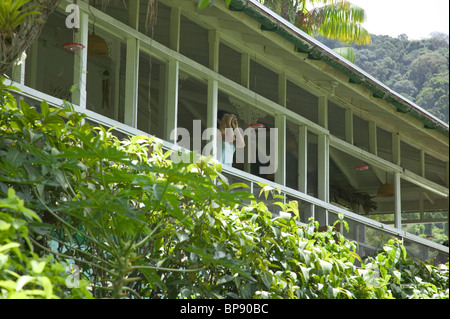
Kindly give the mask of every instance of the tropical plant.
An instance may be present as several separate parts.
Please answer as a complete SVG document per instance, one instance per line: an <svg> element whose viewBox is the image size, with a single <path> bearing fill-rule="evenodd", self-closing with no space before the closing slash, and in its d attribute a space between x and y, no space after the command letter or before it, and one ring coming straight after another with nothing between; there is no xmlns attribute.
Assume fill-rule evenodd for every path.
<svg viewBox="0 0 450 319"><path fill-rule="evenodd" d="M32 43L39 35L48 16L55 8L58 0L2 0L0 3L0 76L9 69L21 55Z"/></svg>
<svg viewBox="0 0 450 319"><path fill-rule="evenodd" d="M399 241L385 242L384 250L364 261L356 253L357 243L346 239L331 226L324 232L318 232L318 223L312 220L307 224L299 223L298 203L294 201L282 202L279 191L267 185L261 185L261 195L272 198L281 209L279 215L273 215L265 204L246 191L239 191L245 184L230 185L221 173L221 164L207 157L192 163L170 160L175 153L163 150L161 144L145 136L134 136L120 140L109 130L83 123L84 116L74 111L70 103L58 108L51 108L45 101L35 108L21 100L19 106L7 87L0 88L0 168L0 239L0 253L8 256L0 258L0 285L2 297L9 298L20 296L43 298L47 297L98 298L409 298L448 298L448 263L441 268L419 261L413 263ZM80 268L81 289L64 287L67 278L60 272L69 264ZM343 215L336 222L348 227Z"/></svg>
<svg viewBox="0 0 450 319"><path fill-rule="evenodd" d="M19 299L42 298L50 299L61 298L91 298L90 293L86 289L87 280L79 280L77 287L73 289L68 288L66 284L66 275L64 265L54 260L50 255L40 256L34 251L32 242L29 236L29 226L36 222L41 222L39 216L33 211L25 207L23 199L18 198L13 188L9 188L8 193L6 198L0 198L0 299Z"/></svg>
<svg viewBox="0 0 450 319"><path fill-rule="evenodd" d="M332 39L341 41L347 44L354 43L360 45L370 44L370 35L362 26L365 20L365 11L361 8L345 0L259 0L265 5L270 8L307 33L311 35L317 34Z"/></svg>
<svg viewBox="0 0 450 319"><path fill-rule="evenodd" d="M29 2L29 0L5 0L0 3L0 32L7 35L12 35L13 32L18 28L20 24L24 23L28 20L36 20L38 16L42 14L38 10L40 6L38 5L32 5L26 6Z"/></svg>
<svg viewBox="0 0 450 319"><path fill-rule="evenodd" d="M258 0L262 3L273 10L311 36L319 35L329 39L338 40L348 46L333 49L351 62L355 61L354 50L349 45L353 43L360 45L366 45L371 43L371 38L369 33L362 25L366 18L365 11L361 8L345 0Z"/></svg>
<svg viewBox="0 0 450 319"><path fill-rule="evenodd" d="M345 0L257 0L285 19L298 27L303 31L312 36L319 36L343 42L347 46L333 49L339 54L352 62L355 60L354 49L348 45L352 43L360 45L371 44L371 38L369 33L362 25L365 20L365 11L361 8ZM203 8L209 5L214 5L215 0L200 0L198 6ZM231 5L231 0L226 0L227 5Z"/></svg>

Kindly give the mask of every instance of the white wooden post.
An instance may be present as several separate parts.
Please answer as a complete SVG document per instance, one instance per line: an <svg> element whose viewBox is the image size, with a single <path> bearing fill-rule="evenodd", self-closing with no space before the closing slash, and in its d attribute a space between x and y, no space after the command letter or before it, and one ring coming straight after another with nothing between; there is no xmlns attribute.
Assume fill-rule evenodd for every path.
<svg viewBox="0 0 450 319"><path fill-rule="evenodd" d="M170 21L169 43L171 49L175 51L179 52L180 46L179 48L180 42L180 33L181 17L180 8L178 7L173 7L171 8Z"/></svg>
<svg viewBox="0 0 450 319"><path fill-rule="evenodd" d="M127 54L126 65L125 88L125 112L124 123L132 127L137 127L138 97L138 92L139 50L139 41L135 38L127 38Z"/></svg>
<svg viewBox="0 0 450 319"><path fill-rule="evenodd" d="M249 88L250 86L250 55L247 53L242 53L241 58L241 85L246 88Z"/></svg>
<svg viewBox="0 0 450 319"><path fill-rule="evenodd" d="M329 202L329 139L328 135L324 134L320 134L318 137L318 198L324 201Z"/></svg>
<svg viewBox="0 0 450 319"><path fill-rule="evenodd" d="M212 30L208 32L209 52L209 68L215 72L219 73L219 46L220 42L219 39L219 34L217 30Z"/></svg>
<svg viewBox="0 0 450 319"><path fill-rule="evenodd" d="M401 230L401 173L395 171L394 176L394 202L395 200L394 209L394 227ZM392 155L393 163L397 165L401 165L401 152L400 148L401 142L399 134L394 133L392 136Z"/></svg>
<svg viewBox="0 0 450 319"><path fill-rule="evenodd" d="M166 124L165 130L165 134L164 139L173 143L176 143L177 135L177 124L178 102L178 94L179 72L179 61L172 59L169 60L167 65L166 82L166 104L164 110L164 115L165 119L164 123ZM172 131L174 134L174 138L172 141L170 138Z"/></svg>
<svg viewBox="0 0 450 319"><path fill-rule="evenodd" d="M300 192L307 193L307 160L308 146L307 137L308 133L307 126L305 125L303 126L299 126L298 155L298 189Z"/></svg>
<svg viewBox="0 0 450 319"><path fill-rule="evenodd" d="M129 0L128 3L129 9L128 14L128 18L129 24L133 29L138 30L139 26L139 19L140 1L138 0Z"/></svg>
<svg viewBox="0 0 450 319"><path fill-rule="evenodd" d="M81 43L87 47L82 50L77 54L74 55L74 81L75 89L72 93L72 103L82 108L86 108L87 94L86 86L87 70L87 54L88 34L89 18L87 13L80 11L80 26L79 30L75 34L75 42Z"/></svg>
<svg viewBox="0 0 450 319"><path fill-rule="evenodd" d="M377 156L377 126L375 122L374 121L370 121L369 124L369 151L373 154Z"/></svg>
<svg viewBox="0 0 450 319"><path fill-rule="evenodd" d="M325 128L326 129L328 129L328 100L327 96L320 96L318 99L318 124Z"/></svg>
<svg viewBox="0 0 450 319"><path fill-rule="evenodd" d="M353 110L349 109L346 109L345 112L345 141L353 145L354 141L353 126Z"/></svg>
<svg viewBox="0 0 450 319"><path fill-rule="evenodd" d="M276 114L275 117L275 126L278 132L277 139L276 144L277 142L276 149L277 153L276 154L277 158L276 163L277 161L277 168L275 172L275 182L284 186L286 183L286 167L285 163L286 145L286 115Z"/></svg>
<svg viewBox="0 0 450 319"><path fill-rule="evenodd" d="M240 77L241 85L246 88L250 88L250 57L249 53L242 53L241 56L241 62L240 60L241 68L241 72ZM248 172L249 174L251 171L251 164L249 159L248 152L245 152L245 156L244 171ZM249 146L247 142L247 144L247 149ZM246 123L247 125L252 123Z"/></svg>
<svg viewBox="0 0 450 319"><path fill-rule="evenodd" d="M400 135L397 133L393 133L392 136L392 155L393 163L396 165L400 166L401 164L401 142Z"/></svg>
<svg viewBox="0 0 450 319"><path fill-rule="evenodd" d="M329 202L329 139L328 135L324 134L319 134L318 137L318 198L326 202ZM327 96L320 96L318 99L318 124L328 130L328 100ZM324 217L323 221L324 225L329 225L328 210L324 209Z"/></svg>
<svg viewBox="0 0 450 319"><path fill-rule="evenodd" d="M216 131L217 125L218 99L218 80L208 79L208 92L207 115L207 128L211 128L211 136L208 142L211 143L212 141L212 153L217 160L217 129ZM208 153L204 155L209 155Z"/></svg>
<svg viewBox="0 0 450 319"><path fill-rule="evenodd" d="M402 225L401 220L401 175L399 172L395 172L394 175L394 190L395 198L394 196L395 201L394 218L394 227L401 230Z"/></svg>
<svg viewBox="0 0 450 319"><path fill-rule="evenodd" d="M284 186L286 183L286 116L281 114L275 114L275 126L278 131L276 148L277 152L277 168L275 172L275 182ZM287 81L285 73L280 73L278 77L278 102L281 106L286 107L286 89Z"/></svg>

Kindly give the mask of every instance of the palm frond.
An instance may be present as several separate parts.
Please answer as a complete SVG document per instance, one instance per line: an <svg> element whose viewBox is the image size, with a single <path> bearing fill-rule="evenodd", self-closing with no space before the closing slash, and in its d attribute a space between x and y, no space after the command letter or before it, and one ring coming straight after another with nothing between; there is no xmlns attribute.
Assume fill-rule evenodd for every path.
<svg viewBox="0 0 450 319"><path fill-rule="evenodd" d="M332 2L334 3L311 9L307 14L302 14L296 23L302 30L311 35L315 33L331 39L339 40L347 43L355 43L359 45L371 44L371 40L369 32L361 25L366 19L365 11L361 8L344 0L321 0L324 2Z"/></svg>

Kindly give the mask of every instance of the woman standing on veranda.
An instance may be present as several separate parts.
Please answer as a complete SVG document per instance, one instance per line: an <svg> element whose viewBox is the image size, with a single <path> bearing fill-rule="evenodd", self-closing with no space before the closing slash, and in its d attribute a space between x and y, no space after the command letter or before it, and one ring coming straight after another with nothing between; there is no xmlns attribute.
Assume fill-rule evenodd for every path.
<svg viewBox="0 0 450 319"><path fill-rule="evenodd" d="M221 134L220 142L218 146L218 160L222 163L227 165L232 166L233 158L236 147L241 148L245 147L245 142L238 127L238 123L236 115L219 109L217 118L218 128L220 130Z"/></svg>

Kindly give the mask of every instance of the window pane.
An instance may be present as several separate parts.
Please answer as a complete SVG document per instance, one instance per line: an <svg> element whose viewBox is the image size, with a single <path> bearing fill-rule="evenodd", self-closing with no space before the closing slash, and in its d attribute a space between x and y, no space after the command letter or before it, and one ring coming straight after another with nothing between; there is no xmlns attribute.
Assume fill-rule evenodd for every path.
<svg viewBox="0 0 450 319"><path fill-rule="evenodd" d="M56 11L50 15L37 41L30 48L27 53L26 66L26 75L25 84L37 90L58 98L71 101L71 88L73 84L74 75L73 71L74 67L74 57L80 53L76 52L68 52L63 49L63 44L70 42L74 42L74 35L73 30L66 27L65 23L66 15Z"/></svg>
<svg viewBox="0 0 450 319"><path fill-rule="evenodd" d="M160 61L152 57L148 53L140 52L139 71L138 106L137 128L141 130L156 136L163 138L164 126L164 96L165 74L165 65Z"/></svg>

